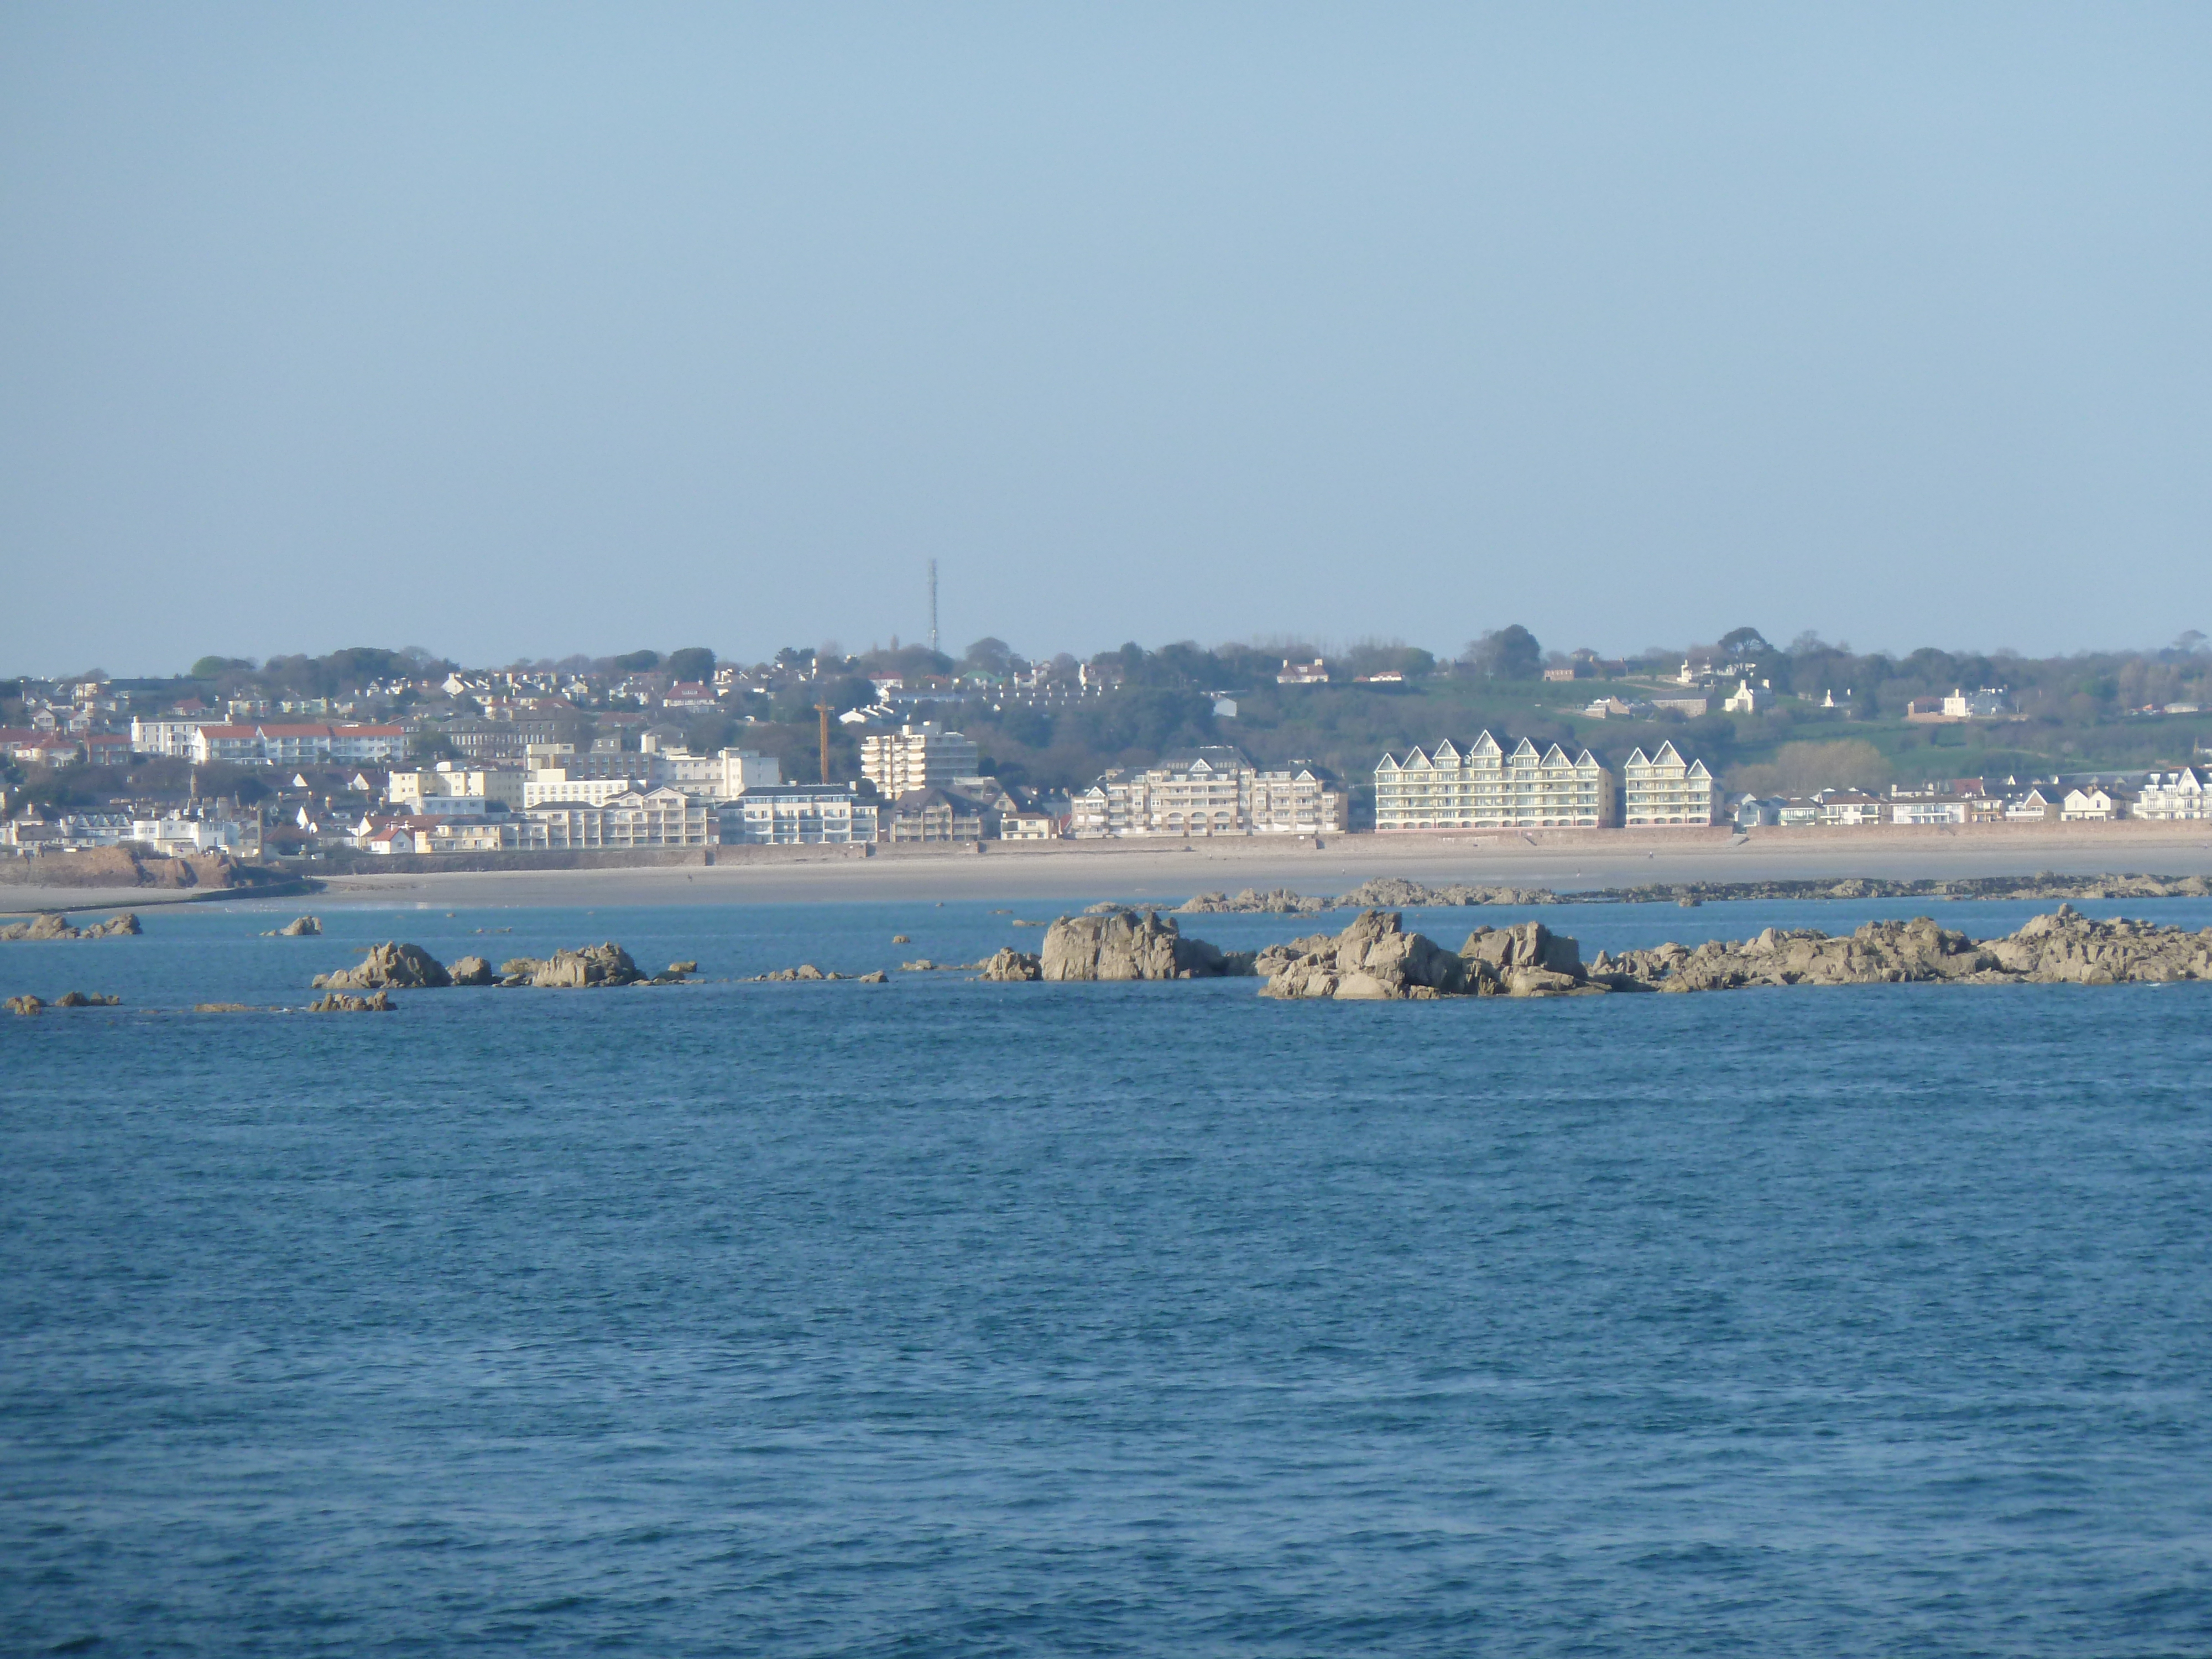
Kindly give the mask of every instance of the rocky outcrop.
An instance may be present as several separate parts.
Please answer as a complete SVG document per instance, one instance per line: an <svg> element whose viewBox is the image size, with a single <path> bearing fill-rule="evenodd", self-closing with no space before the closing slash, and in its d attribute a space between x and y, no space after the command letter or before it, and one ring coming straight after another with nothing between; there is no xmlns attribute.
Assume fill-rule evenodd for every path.
<svg viewBox="0 0 2212 1659"><path fill-rule="evenodd" d="M271 936L292 938L319 935L323 931L319 918L312 915L303 915L274 932Z"/></svg>
<svg viewBox="0 0 2212 1659"><path fill-rule="evenodd" d="M34 995L25 994L7 1000L4 1006L12 1014L21 1017L27 1017L38 1015L46 1006L43 1000Z"/></svg>
<svg viewBox="0 0 2212 1659"><path fill-rule="evenodd" d="M1394 876L1370 879L1331 902L1334 908L1451 908L1495 905L1525 906L1547 905L1559 902L1559 896L1547 888L1525 888L1499 885L1452 884L1435 888Z"/></svg>
<svg viewBox="0 0 2212 1659"><path fill-rule="evenodd" d="M391 1002L387 992L380 989L366 998L332 990L317 1001L308 1005L307 1012L395 1012L398 1006Z"/></svg>
<svg viewBox="0 0 2212 1659"><path fill-rule="evenodd" d="M1182 938L1173 918L1123 908L1099 914L1062 917L1053 923L1041 945L1039 977L1048 981L1186 979L1246 974L1253 971L1249 955L1225 953L1205 941Z"/></svg>
<svg viewBox="0 0 2212 1659"><path fill-rule="evenodd" d="M1042 978L1042 960L1040 955L1018 951L1009 947L1003 947L980 964L980 979L997 982L1028 982Z"/></svg>
<svg viewBox="0 0 2212 1659"><path fill-rule="evenodd" d="M1279 914L1299 915L1316 913L1329 907L1330 900L1302 895L1281 887L1263 891L1248 887L1232 896L1221 891L1197 894L1175 908L1178 914Z"/></svg>
<svg viewBox="0 0 2212 1659"><path fill-rule="evenodd" d="M313 977L311 988L337 991L352 991L445 988L453 983L446 968L419 946L408 943L384 942L369 947L362 962L353 968Z"/></svg>
<svg viewBox="0 0 2212 1659"><path fill-rule="evenodd" d="M28 921L0 927L0 940L21 940L35 941L85 939L137 936L143 932L136 913L124 912L110 917L107 921L79 928L72 925L65 915L57 913L45 913Z"/></svg>
<svg viewBox="0 0 2212 1659"><path fill-rule="evenodd" d="M1593 972L1628 976L1659 991L1727 989L1764 985L1830 985L1911 982L2105 984L2212 980L2212 928L2200 933L2132 920L2094 921L2063 904L2056 913L2033 918L2013 935L1978 941L1925 917L1906 921L1870 921L1849 936L1832 938L1816 930L1768 930L1746 941L1709 941L1692 949L1674 943L1593 963Z"/></svg>
<svg viewBox="0 0 2212 1659"><path fill-rule="evenodd" d="M53 1006L61 1008L70 1008L92 1006L120 1006L121 998L111 994L86 994L72 989L57 999Z"/></svg>
<svg viewBox="0 0 2212 1659"><path fill-rule="evenodd" d="M811 963L801 963L795 967L779 969L750 977L750 982L777 982L842 981L849 976L839 972L822 970Z"/></svg>
<svg viewBox="0 0 2212 1659"><path fill-rule="evenodd" d="M1254 971L1267 977L1262 995L1287 999L1420 1000L1471 994L1477 983L1467 961L1441 948L1421 934L1406 933L1398 912L1368 910L1338 934L1319 934L1262 951L1255 960Z"/></svg>
<svg viewBox="0 0 2212 1659"><path fill-rule="evenodd" d="M1366 912L1340 935L1320 935L1263 951L1257 962L1272 996L1418 1000L1446 995L1552 996L1625 992L1685 993L1755 987L1934 982L1970 984L2212 981L2212 927L2200 932L2130 920L2094 921L2063 905L2008 936L1978 941L1927 918L1869 922L1850 935L1832 938L1817 930L1766 930L1750 940L1665 945L1582 963L1577 944L1532 921L1505 929L1478 928L1453 958L1419 934L1405 934L1396 914Z"/></svg>
<svg viewBox="0 0 2212 1659"><path fill-rule="evenodd" d="M487 959L480 956L470 955L457 959L447 969L451 983L456 987L483 987L495 984L498 976Z"/></svg>
<svg viewBox="0 0 2212 1659"><path fill-rule="evenodd" d="M542 988L598 988L635 984L647 979L624 950L611 941L574 950L557 950L551 957L542 959L524 957L511 959L501 965L500 984L511 987L524 986Z"/></svg>
<svg viewBox="0 0 2212 1659"><path fill-rule="evenodd" d="M855 982L865 984L882 984L889 982L890 975L886 970L878 969L859 975Z"/></svg>

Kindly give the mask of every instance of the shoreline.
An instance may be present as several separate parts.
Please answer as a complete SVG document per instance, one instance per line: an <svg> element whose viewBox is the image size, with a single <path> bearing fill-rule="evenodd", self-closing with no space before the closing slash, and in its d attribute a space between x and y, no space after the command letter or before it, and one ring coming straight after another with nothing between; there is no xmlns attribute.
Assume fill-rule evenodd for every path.
<svg viewBox="0 0 2212 1659"><path fill-rule="evenodd" d="M1576 890L1658 882L1953 878L2042 874L2212 876L2212 824L2123 823L1760 831L1740 837L1729 830L1488 832L1454 835L1340 836L1313 842L1245 839L1148 844L1124 842L988 844L986 852L934 847L878 848L872 855L842 848L716 848L716 863L550 870L353 872L315 878L320 890L0 888L0 914L306 898L316 905L565 906L1069 899L1178 902L1195 893L1284 887L1310 895L1340 894L1373 877Z"/></svg>

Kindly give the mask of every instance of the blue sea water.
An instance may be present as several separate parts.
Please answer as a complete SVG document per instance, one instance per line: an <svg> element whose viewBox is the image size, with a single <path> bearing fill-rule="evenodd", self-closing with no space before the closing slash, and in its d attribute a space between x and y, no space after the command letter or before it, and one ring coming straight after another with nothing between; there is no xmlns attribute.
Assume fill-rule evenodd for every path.
<svg viewBox="0 0 2212 1659"><path fill-rule="evenodd" d="M581 910L325 909L324 939L262 939L289 910L149 911L143 939L0 947L0 992L117 991L127 1006L0 1021L0 1651L129 1654L2203 1654L2212 1634L2212 987L1877 988L1525 1002L1278 1006L1245 982L988 987L947 975L854 984L407 994L395 1016L194 1015L193 1002L303 1003L307 979L383 937L500 957L611 937L648 964L694 957L710 981L806 960L848 971L1036 940L990 906L896 904ZM1912 913L1907 903L1580 908L1541 913L1592 950ZM1248 946L1323 923L1206 916L1188 931ZM2034 907L1970 903L1938 913L1978 935L2008 931ZM2212 925L2212 904L2181 901L2081 908ZM1448 943L1497 911L1409 915Z"/></svg>

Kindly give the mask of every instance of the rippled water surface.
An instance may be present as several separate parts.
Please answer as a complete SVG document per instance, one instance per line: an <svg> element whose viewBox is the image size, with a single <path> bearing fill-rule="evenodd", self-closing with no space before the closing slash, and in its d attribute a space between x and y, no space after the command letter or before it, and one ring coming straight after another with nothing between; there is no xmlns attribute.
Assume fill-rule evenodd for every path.
<svg viewBox="0 0 2212 1659"><path fill-rule="evenodd" d="M1853 989L1383 1006L1270 1005L1250 983L988 987L945 975L860 984L408 994L394 1016L194 1015L197 1001L301 1004L307 977L385 937L500 957L613 937L649 965L695 957L710 981L806 960L847 972L1028 942L1056 905L574 910L326 911L323 939L261 939L290 912L149 912L142 939L0 946L0 992L117 991L126 1006L0 1021L0 1652L301 1654L474 1650L667 1654L2201 1654L2212 1645L2212 986ZM1588 951L1913 913L1912 904L1549 911ZM1246 947L1322 924L1202 917L1188 931ZM2034 907L1957 903L1938 914L1978 935L2008 931ZM2205 927L2212 903L2082 906ZM1407 917L1455 945L1475 912Z"/></svg>

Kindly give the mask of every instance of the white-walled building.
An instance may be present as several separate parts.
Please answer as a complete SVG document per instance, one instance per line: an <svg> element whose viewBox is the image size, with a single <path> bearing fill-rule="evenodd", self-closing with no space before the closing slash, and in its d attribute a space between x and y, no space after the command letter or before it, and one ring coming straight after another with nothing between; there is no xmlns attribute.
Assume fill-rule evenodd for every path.
<svg viewBox="0 0 2212 1659"><path fill-rule="evenodd" d="M1722 821L1723 793L1702 760L1685 760L1669 739L1649 757L1639 746L1625 763L1622 795L1623 823L1629 827L1711 825Z"/></svg>
<svg viewBox="0 0 2212 1659"><path fill-rule="evenodd" d="M863 776L874 784L880 797L892 801L912 789L951 786L956 779L975 775L981 768L978 745L962 733L946 731L933 721L903 725L898 732L866 734L861 740Z"/></svg>
<svg viewBox="0 0 2212 1659"><path fill-rule="evenodd" d="M1446 740L1430 751L1416 746L1401 756L1386 753L1376 770L1376 827L1378 832L1552 827L1604 827L1614 821L1615 786L1612 775L1587 749L1572 759L1556 743L1541 754L1524 738L1509 755L1487 730L1464 748Z"/></svg>
<svg viewBox="0 0 2212 1659"><path fill-rule="evenodd" d="M721 842L787 845L873 842L878 836L880 811L877 801L860 798L857 784L835 785L791 784L759 786L718 808Z"/></svg>
<svg viewBox="0 0 2212 1659"><path fill-rule="evenodd" d="M2195 821L2212 818L2212 789L2209 789L2203 769L2185 768L2176 771L2154 772L2147 776L2132 805L2131 816L2142 819L2160 821Z"/></svg>
<svg viewBox="0 0 2212 1659"><path fill-rule="evenodd" d="M1153 836L1185 837L1341 832L1346 823L1346 797L1333 778L1310 762L1300 761L1262 770L1232 746L1218 745L1164 757L1152 767L1109 769L1074 798L1069 828L1076 838Z"/></svg>
<svg viewBox="0 0 2212 1659"><path fill-rule="evenodd" d="M517 811L524 806L526 774L518 769L475 768L443 761L432 769L398 769L390 773L386 782L386 799L399 812L441 813L471 812L480 815L495 807Z"/></svg>
<svg viewBox="0 0 2212 1659"><path fill-rule="evenodd" d="M649 791L628 791L595 803L579 799L539 803L528 808L519 828L525 848L561 850L605 848L706 847L719 841L717 815L707 803L665 785Z"/></svg>
<svg viewBox="0 0 2212 1659"><path fill-rule="evenodd" d="M711 756L697 755L684 750L661 750L650 756L653 780L690 794L714 801L734 800L752 789L781 784L779 759L742 749L726 748Z"/></svg>

